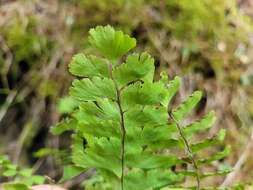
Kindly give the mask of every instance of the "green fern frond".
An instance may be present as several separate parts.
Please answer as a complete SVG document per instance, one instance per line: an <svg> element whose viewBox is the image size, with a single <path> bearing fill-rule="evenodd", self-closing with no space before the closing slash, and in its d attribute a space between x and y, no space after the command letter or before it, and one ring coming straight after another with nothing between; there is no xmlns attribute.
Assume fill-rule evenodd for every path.
<svg viewBox="0 0 253 190"><path fill-rule="evenodd" d="M198 142L191 142L187 140L212 127L215 121L214 112L210 112L201 119L185 126L180 126L180 124L194 108L201 99L202 93L197 90L175 109L172 109L171 100L179 90L182 81L178 76L169 82L167 75L162 74L160 81L154 81L154 60L148 53L135 53L126 55L136 44L136 40L120 31L116 31L110 26L99 26L91 30L89 39L91 46L97 49L102 58L91 55L77 54L72 60L69 66L70 73L81 78L74 80L70 89L70 97L76 100L79 105L70 116L70 118L55 126L51 131L55 134L60 134L67 130L73 130L72 157L72 165L66 167L64 173L63 180L73 177L88 169L95 168L97 173L85 183L88 189L97 190L158 190L179 187L184 179L188 176L196 177L198 183L194 188L200 189L199 180L204 177L221 174L223 172L211 173L202 172L201 167L223 158L229 153L228 149L205 158L199 158L199 153L209 147L220 144L223 140L225 134L223 130L213 137L204 139ZM182 169L182 164L193 165L194 170ZM186 153L180 156L176 153L185 149ZM181 168L180 170L172 170L172 168ZM186 189L191 187L183 187Z"/></svg>

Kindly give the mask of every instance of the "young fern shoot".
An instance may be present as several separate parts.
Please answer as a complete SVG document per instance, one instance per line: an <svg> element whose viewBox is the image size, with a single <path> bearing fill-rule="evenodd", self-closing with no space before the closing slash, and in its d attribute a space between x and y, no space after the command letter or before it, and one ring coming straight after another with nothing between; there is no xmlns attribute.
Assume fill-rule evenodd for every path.
<svg viewBox="0 0 253 190"><path fill-rule="evenodd" d="M67 130L73 131L72 157L72 163L64 169L63 181L95 167L96 171L90 180L85 181L85 188L89 190L164 190L176 187L180 187L187 176L196 177L197 182L195 187L184 187L184 189L191 188L200 189L200 179L210 176L225 174L229 171L219 171L212 173L206 173L199 168L204 165L212 165L213 161L221 159L229 153L229 148L205 158L198 157L199 152L222 142L224 138L224 130L220 131L217 136L193 143L189 141L192 136L211 127L215 121L215 116L212 111L198 121L183 127L179 123L190 113L201 99L201 93L197 90L176 108L172 110L170 102L180 88L181 80L178 76L169 81L166 75L161 75L160 81L154 81L154 59L147 53L129 53L136 45L136 40L120 31L116 30L110 26L99 26L90 30L89 42L92 48L97 51L96 55L90 55L78 54L74 56L69 66L70 73L79 78L74 80L70 89L70 95L79 105L69 117L52 128L52 132L58 135ZM182 150L187 149L185 156L179 156L174 150ZM183 165L193 165L194 170L184 169Z"/></svg>

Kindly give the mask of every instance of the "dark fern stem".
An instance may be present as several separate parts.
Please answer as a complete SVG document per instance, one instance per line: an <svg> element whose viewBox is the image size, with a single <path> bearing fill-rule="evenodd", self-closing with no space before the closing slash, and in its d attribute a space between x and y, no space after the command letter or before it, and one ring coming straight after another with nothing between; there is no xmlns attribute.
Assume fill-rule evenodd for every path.
<svg viewBox="0 0 253 190"><path fill-rule="evenodd" d="M197 163L194 158L194 155L188 142L179 124L175 119L171 113L172 112L168 112L168 113L170 120L174 121L175 123L180 136L182 139L185 145L187 153L191 161L196 172L197 189L198 190L200 190L200 178L199 169Z"/></svg>
<svg viewBox="0 0 253 190"><path fill-rule="evenodd" d="M124 113L122 107L120 96L121 96L121 91L120 91L116 82L113 77L112 72L112 66L113 65L109 64L109 70L111 78L113 81L115 86L116 92L116 102L118 106L120 113L120 119L121 137L121 180L121 190L124 190L124 176L125 160L124 162L125 156L125 140L126 132L125 128Z"/></svg>
<svg viewBox="0 0 253 190"><path fill-rule="evenodd" d="M124 190L124 166L125 168L124 164L125 150L125 139L126 133L124 121L124 113L122 109L120 98L120 91L117 90L117 103L120 111L120 115L121 119L120 124L122 133L121 146L121 167L122 171L121 178L121 189Z"/></svg>

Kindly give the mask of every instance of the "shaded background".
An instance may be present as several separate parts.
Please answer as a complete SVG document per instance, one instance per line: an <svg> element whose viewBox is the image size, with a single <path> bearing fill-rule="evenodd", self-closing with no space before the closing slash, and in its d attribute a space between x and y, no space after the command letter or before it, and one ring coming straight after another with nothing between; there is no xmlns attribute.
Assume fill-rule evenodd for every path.
<svg viewBox="0 0 253 190"><path fill-rule="evenodd" d="M61 137L54 137L49 132L50 127L70 112L71 108L75 106L73 101L67 97L69 87L72 79L67 70L67 66L73 54L83 51L87 53L91 51L88 47L87 37L89 28L99 25L105 25L109 24L127 33L136 38L138 43L136 51L146 51L155 57L156 72L166 71L171 78L176 75L183 76L184 84L180 91L179 99L185 97L194 90L199 89L204 92L204 97L192 117L198 117L208 110L212 109L216 111L218 119L214 128L209 131L208 135L212 136L221 128L227 129L227 135L225 144L231 144L232 152L227 159L215 164L221 167L234 166L237 162L241 169L237 171L233 182L253 182L253 157L250 153L253 149L253 89L253 1L247 0L140 0L0 0L0 154L8 154L14 163L24 166L30 166L39 174L47 175L50 181L57 180L61 175L62 165L70 161L68 145L70 134L65 134ZM220 177L205 182L209 184L220 184L224 179ZM68 187L76 188L79 182L77 179L64 185Z"/></svg>

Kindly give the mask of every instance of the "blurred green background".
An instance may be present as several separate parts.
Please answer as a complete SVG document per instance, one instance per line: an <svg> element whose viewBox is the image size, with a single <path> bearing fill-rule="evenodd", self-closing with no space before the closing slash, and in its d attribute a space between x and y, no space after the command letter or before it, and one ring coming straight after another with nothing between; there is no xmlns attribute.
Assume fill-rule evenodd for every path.
<svg viewBox="0 0 253 190"><path fill-rule="evenodd" d="M217 112L218 121L215 128L208 132L210 136L221 128L227 129L226 144L230 144L232 148L232 154L225 160L220 160L221 167L232 166L245 154L246 146L249 153L253 148L253 135L251 135L253 127L253 6L252 0L88 0L1 0L0 5L0 154L8 154L14 163L32 167L37 173L49 176L50 180L60 178L62 165L70 160L68 152L69 138L70 134L66 134L61 138L52 136L49 132L50 127L57 122L71 111L70 107L75 107L75 102L68 97L68 89L72 79L66 70L73 54L83 51L87 53L91 51L88 47L87 36L89 28L99 25L110 25L127 33L136 38L138 43L137 51L146 51L155 57L156 72L166 71L171 78L176 75L183 76L184 82L179 97L184 97L194 90L199 89L203 91L205 95L195 113L192 117L201 115L207 110L213 109ZM235 178L235 182L253 182L253 156L248 154ZM206 181L207 184L219 184L223 181L222 177ZM74 181L67 185L74 188L78 181Z"/></svg>

